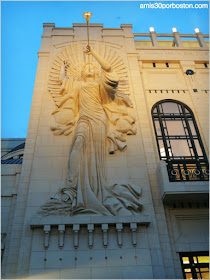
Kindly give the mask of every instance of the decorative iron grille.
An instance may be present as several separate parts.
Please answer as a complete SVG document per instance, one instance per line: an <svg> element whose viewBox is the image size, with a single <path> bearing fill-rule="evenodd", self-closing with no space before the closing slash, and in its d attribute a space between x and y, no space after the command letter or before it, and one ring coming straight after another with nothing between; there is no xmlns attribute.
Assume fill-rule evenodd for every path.
<svg viewBox="0 0 210 280"><path fill-rule="evenodd" d="M183 161L171 160L173 161L169 161L167 165L169 180L173 182L180 181L208 181L209 179L209 166L203 161L202 163L201 161L197 162L193 160L191 161L187 161L181 160Z"/></svg>

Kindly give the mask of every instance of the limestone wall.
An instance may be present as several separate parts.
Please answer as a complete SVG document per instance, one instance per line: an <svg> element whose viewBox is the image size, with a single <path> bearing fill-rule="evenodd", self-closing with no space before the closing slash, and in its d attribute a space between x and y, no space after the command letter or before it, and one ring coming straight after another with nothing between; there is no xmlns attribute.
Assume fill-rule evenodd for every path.
<svg viewBox="0 0 210 280"><path fill-rule="evenodd" d="M104 249L102 229L97 228L94 233L95 238L93 248L87 247L88 233L82 224L80 231L80 245L76 250L73 246L74 238L73 224L67 226L65 232L65 245L60 249L58 245L59 233L56 228L59 223L48 231L42 226L55 223L52 217L43 224L39 218L31 229L31 221L37 217L37 212L55 192L65 184L70 146L72 142L73 136L53 135L50 127L55 125L55 120L51 114L56 108L52 97L48 90L49 74L55 56L66 47L74 45L82 60L82 51L86 46L86 26L82 24L74 24L72 28L55 28L53 24L44 24L41 47L39 53L39 59L23 162L18 188L18 194L14 214L14 222L11 228L10 245L8 249L8 257L5 267L5 278L18 277L43 278L136 278L179 278L181 274L181 268L178 264L177 249L171 236L171 232L176 229L176 221L170 221L167 207L163 203L160 196L160 187L157 174L158 167L160 163L151 115L151 108L158 101L165 99L173 99L183 102L191 108L195 116L206 151L208 152L208 70L202 64L208 60L208 50L200 48L165 49L157 48L142 49L135 43L131 25L123 25L118 29L105 28L100 24L91 24L90 29L90 45L96 49L100 46L111 48L119 54L123 61L128 74L129 88L129 96L133 103L133 111L136 117L136 123L137 135L126 136L127 146L125 151L108 154L108 141L107 142L106 162L107 168L107 182L129 181L141 187L142 191L140 201L143 206L142 213L147 219L147 226L140 224L137 231L137 246L130 243L131 232L126 223L123 233L123 246L116 243L118 236L116 229L116 222L112 223L108 232L109 238L109 246ZM185 74L186 69L193 69L195 73L192 79ZM48 248L44 247L44 236L48 236L50 242ZM170 67L165 67L168 62ZM156 67L152 67L155 61ZM186 214L180 210L182 215Z"/></svg>
<svg viewBox="0 0 210 280"><path fill-rule="evenodd" d="M1 243L2 265L2 277L6 276L5 275L5 271L6 265L9 260L9 256L8 255L11 244L11 232L14 221L14 216L16 205L17 196L19 180L20 175L21 171L21 165L15 164L6 164L1 166L1 175L2 173L1 180Z"/></svg>

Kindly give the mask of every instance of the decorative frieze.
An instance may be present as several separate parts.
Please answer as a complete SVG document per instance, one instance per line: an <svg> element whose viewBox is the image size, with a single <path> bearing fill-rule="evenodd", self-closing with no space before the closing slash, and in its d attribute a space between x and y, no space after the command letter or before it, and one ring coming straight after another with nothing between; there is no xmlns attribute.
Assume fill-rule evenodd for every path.
<svg viewBox="0 0 210 280"><path fill-rule="evenodd" d="M138 50L139 60L143 61L148 60L146 61L150 60L155 61L155 60L159 61L164 59L165 60L182 60L201 61L205 60L208 61L209 54L208 50L189 50L183 49L176 50L178 49L171 50L167 49L162 50L152 49L142 50L144 49L136 49Z"/></svg>
<svg viewBox="0 0 210 280"><path fill-rule="evenodd" d="M153 89L148 89L144 92L146 92L146 94L186 94L184 95L189 94L189 90L177 89L171 90L173 89L167 90L169 89L160 89L162 90L158 89L157 90ZM205 94L209 94L209 90L203 90L193 89L193 93L200 94L200 93Z"/></svg>
<svg viewBox="0 0 210 280"><path fill-rule="evenodd" d="M146 92L146 94L189 94L189 91L188 90L178 89L180 90L176 89L172 90L173 89L167 90L169 89L160 89L162 90L158 89L159 90L151 89L147 89Z"/></svg>

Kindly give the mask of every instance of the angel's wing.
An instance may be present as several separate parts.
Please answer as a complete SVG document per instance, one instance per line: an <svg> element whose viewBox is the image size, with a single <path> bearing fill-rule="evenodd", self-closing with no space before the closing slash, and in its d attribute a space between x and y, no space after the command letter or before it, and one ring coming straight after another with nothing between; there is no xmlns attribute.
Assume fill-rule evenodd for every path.
<svg viewBox="0 0 210 280"><path fill-rule="evenodd" d="M118 86L117 95L123 94L124 95L129 95L129 83L127 70L123 59L117 52L117 51L110 47L106 46L100 48L100 54L112 67L114 71L118 74L119 78L119 82Z"/></svg>
<svg viewBox="0 0 210 280"><path fill-rule="evenodd" d="M107 46L102 46L100 51L100 55L110 64L112 68L117 74L119 78L118 88L115 94L116 98L109 102L103 105L105 111L110 122L107 136L110 143L109 152L111 154L115 153L118 150L123 151L127 145L126 140L123 134L132 135L136 134L135 121L135 117L132 112L133 104L129 97L130 93L129 83L129 79L126 66L124 60L116 50L111 48Z"/></svg>
<svg viewBox="0 0 210 280"><path fill-rule="evenodd" d="M68 135L70 134L75 123L75 119L77 111L77 107L75 95L75 89L76 85L81 79L81 71L83 63L80 58L75 43L64 48L56 54L52 60L48 83L48 90L52 97L55 104L57 108L52 113L55 119L56 125L51 127L51 129L54 135L62 135L60 134Z"/></svg>
<svg viewBox="0 0 210 280"><path fill-rule="evenodd" d="M65 94L67 93L67 88L70 87L68 90L73 87L74 81L78 81L81 80L81 73L82 65L78 56L77 50L75 45L71 45L66 47L56 54L52 60L51 68L49 74L48 86L48 90L51 95L52 96L56 106L58 106L60 98ZM63 79L60 78L62 69L62 67L64 67L64 71L65 75L64 75Z"/></svg>

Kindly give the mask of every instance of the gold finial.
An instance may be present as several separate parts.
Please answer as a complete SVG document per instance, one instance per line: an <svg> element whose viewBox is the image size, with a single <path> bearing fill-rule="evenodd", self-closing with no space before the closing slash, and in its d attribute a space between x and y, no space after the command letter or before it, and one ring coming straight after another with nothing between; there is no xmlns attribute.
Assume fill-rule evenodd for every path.
<svg viewBox="0 0 210 280"><path fill-rule="evenodd" d="M92 17L92 13L90 12L84 12L83 15L83 17L85 17L88 25L89 22L89 18Z"/></svg>

